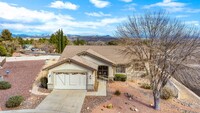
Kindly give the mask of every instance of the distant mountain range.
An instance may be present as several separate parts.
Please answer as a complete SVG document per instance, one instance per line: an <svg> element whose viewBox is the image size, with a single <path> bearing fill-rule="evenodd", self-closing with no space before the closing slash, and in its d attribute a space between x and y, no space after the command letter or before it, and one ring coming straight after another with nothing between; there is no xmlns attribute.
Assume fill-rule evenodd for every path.
<svg viewBox="0 0 200 113"><path fill-rule="evenodd" d="M102 35L104 36L100 35L87 35L89 36L74 35L68 34L67 37L68 35L68 39L73 41L74 40L78 39L78 38L82 40L89 41L102 41L106 42L118 39L115 37L113 37L109 35ZM20 34L15 34L11 35L14 37L29 38L50 38L50 35L48 34L34 35Z"/></svg>
<svg viewBox="0 0 200 113"><path fill-rule="evenodd" d="M21 34L12 34L13 37L17 37L26 38L50 38L50 35L49 34L45 34L35 35Z"/></svg>

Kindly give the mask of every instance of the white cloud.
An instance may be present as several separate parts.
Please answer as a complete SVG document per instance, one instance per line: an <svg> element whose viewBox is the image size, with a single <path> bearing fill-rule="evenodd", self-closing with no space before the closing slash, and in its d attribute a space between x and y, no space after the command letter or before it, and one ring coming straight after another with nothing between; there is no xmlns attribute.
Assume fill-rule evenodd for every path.
<svg viewBox="0 0 200 113"><path fill-rule="evenodd" d="M200 13L200 9L196 9L188 8L187 6L188 4L180 2L174 2L174 0L163 0L162 2L154 3L156 4L145 5L143 8L147 9L155 7L160 7L170 12L180 12L195 13Z"/></svg>
<svg viewBox="0 0 200 113"><path fill-rule="evenodd" d="M19 7L7 4L8 3L0 2L0 18L7 20L9 20L15 22L33 22L37 21L44 22L54 20L56 20L60 18L70 19L68 20L74 19L70 16L68 15L64 15L58 14L60 15L55 15L54 13L45 11L39 11L27 9L23 7Z"/></svg>
<svg viewBox="0 0 200 113"><path fill-rule="evenodd" d="M200 22L198 21L186 21L185 24L197 26L200 26Z"/></svg>
<svg viewBox="0 0 200 113"><path fill-rule="evenodd" d="M163 0L163 2L159 2L154 4L144 6L145 9L148 9L154 7L161 7L171 12L175 12L182 11L186 5L185 3L178 2L174 2L171 0Z"/></svg>
<svg viewBox="0 0 200 113"><path fill-rule="evenodd" d="M120 0L127 3L132 2L132 0Z"/></svg>
<svg viewBox="0 0 200 113"><path fill-rule="evenodd" d="M56 1L55 1L51 3L50 6L50 7L59 9L63 9L76 10L80 7L79 6L74 4L70 2Z"/></svg>
<svg viewBox="0 0 200 113"><path fill-rule="evenodd" d="M85 12L86 15L91 16L98 17L102 17L111 16L111 14L106 14L102 12Z"/></svg>
<svg viewBox="0 0 200 113"><path fill-rule="evenodd" d="M178 15L175 17L180 18L185 18L190 16L188 15Z"/></svg>
<svg viewBox="0 0 200 113"><path fill-rule="evenodd" d="M0 20L4 20L0 23L1 28L6 29L10 29L19 32L23 32L34 33L32 32L42 33L44 32L51 33L61 28L68 33L79 33L81 29L95 32L95 30L104 28L108 26L112 26L114 24L119 23L125 20L127 18L104 18L99 20L93 21L79 21L69 15L56 14L52 12L45 11L31 10L23 7L15 6L9 4L4 2L0 2Z"/></svg>
<svg viewBox="0 0 200 113"><path fill-rule="evenodd" d="M194 9L188 8L186 11L186 12L191 13L200 13L200 9Z"/></svg>
<svg viewBox="0 0 200 113"><path fill-rule="evenodd" d="M125 5L123 10L136 11L135 6L137 6L137 4L133 3L131 4Z"/></svg>
<svg viewBox="0 0 200 113"><path fill-rule="evenodd" d="M5 23L1 24L2 27L8 29L13 29L17 31L30 32L39 32L37 33L46 32L54 32L59 29L61 28L69 33L76 33L80 31L76 31L78 27L78 29L87 29L89 30L94 29L98 29L106 26L107 27L113 24L118 23L119 23L125 20L127 18L106 18L101 20L95 21L69 21L71 20L65 21L58 21L52 22L54 21L47 22L43 24L37 25L33 25L17 23Z"/></svg>
<svg viewBox="0 0 200 113"><path fill-rule="evenodd" d="M90 0L91 3L95 5L95 7L99 8L103 8L109 6L110 4L110 2L103 0Z"/></svg>

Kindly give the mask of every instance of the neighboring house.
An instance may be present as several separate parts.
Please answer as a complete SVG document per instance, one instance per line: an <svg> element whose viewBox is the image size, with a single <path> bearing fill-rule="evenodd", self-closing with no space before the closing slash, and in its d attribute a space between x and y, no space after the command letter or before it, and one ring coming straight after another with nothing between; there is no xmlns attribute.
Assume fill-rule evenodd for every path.
<svg viewBox="0 0 200 113"><path fill-rule="evenodd" d="M30 51L34 46L31 44L24 44L23 47L24 50L29 50Z"/></svg>
<svg viewBox="0 0 200 113"><path fill-rule="evenodd" d="M80 89L95 90L96 86L98 86L97 84L97 80L98 78L109 79L113 79L115 74L119 73L126 74L128 78L129 79L130 79L135 76L139 76L144 73L144 65L146 64L140 64L142 63L138 62L137 57L133 56L129 57L124 55L122 52L123 49L126 49L122 46L66 46L66 47L58 61L58 62L52 65L45 68L43 69L48 71L48 88L51 89ZM134 65L130 62L135 62L135 64Z"/></svg>

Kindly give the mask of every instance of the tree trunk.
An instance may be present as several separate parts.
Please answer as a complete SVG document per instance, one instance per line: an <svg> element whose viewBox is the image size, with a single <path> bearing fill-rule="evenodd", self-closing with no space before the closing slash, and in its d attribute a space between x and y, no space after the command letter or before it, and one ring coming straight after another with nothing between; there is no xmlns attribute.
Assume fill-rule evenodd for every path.
<svg viewBox="0 0 200 113"><path fill-rule="evenodd" d="M154 91L153 95L154 97L154 109L156 110L160 110L160 92L158 91Z"/></svg>

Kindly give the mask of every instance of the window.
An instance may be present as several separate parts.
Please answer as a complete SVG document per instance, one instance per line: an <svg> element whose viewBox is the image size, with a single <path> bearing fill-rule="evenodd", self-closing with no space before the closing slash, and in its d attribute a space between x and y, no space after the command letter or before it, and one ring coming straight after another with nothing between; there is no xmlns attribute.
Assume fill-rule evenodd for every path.
<svg viewBox="0 0 200 113"><path fill-rule="evenodd" d="M126 71L126 67L124 66L117 66L116 69L116 73L125 73Z"/></svg>
<svg viewBox="0 0 200 113"><path fill-rule="evenodd" d="M101 76L108 78L108 66L99 66L98 69L98 75Z"/></svg>
<svg viewBox="0 0 200 113"><path fill-rule="evenodd" d="M134 70L137 71L144 71L145 67L144 63L135 63L134 66Z"/></svg>

